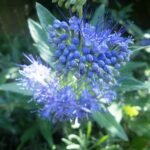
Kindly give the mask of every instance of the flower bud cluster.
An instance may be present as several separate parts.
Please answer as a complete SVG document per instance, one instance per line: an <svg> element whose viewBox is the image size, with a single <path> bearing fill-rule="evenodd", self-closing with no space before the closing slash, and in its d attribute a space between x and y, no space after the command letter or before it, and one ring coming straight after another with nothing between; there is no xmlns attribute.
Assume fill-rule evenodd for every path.
<svg viewBox="0 0 150 150"><path fill-rule="evenodd" d="M57 70L65 74L66 73L71 72L78 77L86 76L88 78L93 79L101 79L105 81L103 82L110 83L115 83L115 78L119 73L118 69L129 60L130 52L128 49L128 45L133 42L130 37L126 38L122 37L122 31L115 31L104 25L94 26L90 25L90 24L85 22L84 19L80 19L74 16L69 19L68 23L64 21L55 20L52 26L49 27L49 43L54 46L55 50L54 57L56 64Z"/></svg>

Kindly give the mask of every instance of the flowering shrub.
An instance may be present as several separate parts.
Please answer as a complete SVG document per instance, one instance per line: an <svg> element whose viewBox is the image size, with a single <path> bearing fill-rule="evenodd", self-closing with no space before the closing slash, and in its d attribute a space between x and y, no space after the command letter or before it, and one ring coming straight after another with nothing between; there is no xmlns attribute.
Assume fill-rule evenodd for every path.
<svg viewBox="0 0 150 150"><path fill-rule="evenodd" d="M132 5L126 6L125 2L105 1L93 0L89 1L81 0L54 0L63 10L64 15L55 9L54 4L50 3L52 12L57 16L57 18L44 7L37 3L36 8L39 22L28 18L29 30L34 42L33 47L29 37L21 38L15 35L9 38L9 36L0 38L1 43L0 64L0 93L0 127L1 131L0 135L1 139L0 149L34 149L38 150L59 149L93 150L100 149L106 150L111 149L145 149L149 149L149 132L150 128L149 124L150 120L149 114L150 110L150 103L149 99L150 95L149 60L149 46L148 42L143 44L143 40L149 41L150 34L146 30L142 30L128 20L130 16L136 23L136 18L132 16ZM87 4L88 10L93 9L94 13L88 11L82 15L83 5L78 5L82 2ZM105 15L104 6L108 7L111 15L115 18L115 22L108 18L108 15ZM143 13L140 5L140 14L136 9L137 17ZM149 2L139 2L138 5L147 3ZM30 51L31 55L28 55L25 50ZM37 51L36 56L33 54L35 49ZM22 53L26 53L24 60ZM136 7L137 3L132 2ZM143 25L143 20L139 23ZM17 66L13 64L23 64ZM98 7L97 8L97 4L102 4ZM68 11L76 11L74 13ZM143 11L146 12L146 7ZM133 39L129 34L132 34ZM145 51L138 51L143 49ZM64 10L69 7L65 12ZM24 37L24 31L22 36Z"/></svg>
<svg viewBox="0 0 150 150"><path fill-rule="evenodd" d="M32 58L34 56L26 56L31 63L30 65L23 65L21 70L19 71L22 76L19 80L21 86L32 91L33 99L42 107L38 110L41 116L46 118L54 122L59 121L72 120L80 120L87 119L94 113L100 111L104 111L106 105L116 98L115 86L117 86L117 77L119 74L119 70L129 59L131 53L128 47L132 43L132 39L129 37L124 37L122 27L118 30L111 22L104 21L104 17L97 21L96 25L92 25L83 18L79 18L74 16L67 21L61 21L57 19L53 19L53 23L46 26L48 36L47 38L48 44L51 48L51 61L53 64L53 68L49 68L41 63L41 60Z"/></svg>

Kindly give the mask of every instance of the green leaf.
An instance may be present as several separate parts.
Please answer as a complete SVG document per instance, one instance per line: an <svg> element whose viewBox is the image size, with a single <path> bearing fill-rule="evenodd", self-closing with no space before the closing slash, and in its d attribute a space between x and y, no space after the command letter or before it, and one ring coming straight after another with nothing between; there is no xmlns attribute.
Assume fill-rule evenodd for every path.
<svg viewBox="0 0 150 150"><path fill-rule="evenodd" d="M133 91L137 90L146 89L150 88L150 83L145 83L138 80L133 77L133 71L139 68L145 67L148 65L144 62L130 62L126 64L120 71L121 75L120 74L120 78L118 78L118 82L119 82L121 86L118 87L118 90L121 91Z"/></svg>
<svg viewBox="0 0 150 150"><path fill-rule="evenodd" d="M98 21L99 25L102 20L103 22L103 18L105 13L105 5L103 4L101 5L100 5L97 9L94 14L94 16L91 21L92 26L93 25L96 25L99 18L99 23Z"/></svg>
<svg viewBox="0 0 150 150"><path fill-rule="evenodd" d="M92 122L90 120L87 125L87 137L88 139L91 135L92 131Z"/></svg>
<svg viewBox="0 0 150 150"><path fill-rule="evenodd" d="M12 123L13 122L9 122L11 121L7 118L5 118L7 117L2 114L4 113L1 113L0 118L0 127L2 131L3 129L11 133L12 134L16 134L17 130Z"/></svg>
<svg viewBox="0 0 150 150"><path fill-rule="evenodd" d="M38 23L31 19L29 19L28 22L29 29L32 37L35 43L34 44L38 50L42 59L53 67L51 59L52 57L51 58L52 54L52 50L53 52L54 50L48 43L48 36L47 36L45 31L42 28L39 23Z"/></svg>
<svg viewBox="0 0 150 150"><path fill-rule="evenodd" d="M120 90L123 91L132 91L144 89L149 89L150 87L150 83L144 83L132 77L122 77L119 82L121 85L122 86L118 87L119 92Z"/></svg>
<svg viewBox="0 0 150 150"><path fill-rule="evenodd" d="M51 53L52 50L48 45L43 42L38 42L40 43L34 43L34 45L38 50L41 58L53 68L55 67L52 65L55 65L51 62L53 62L52 59L52 51Z"/></svg>
<svg viewBox="0 0 150 150"><path fill-rule="evenodd" d="M137 51L143 50L149 48L150 48L150 46L148 45L146 46L133 46L128 48L130 49L134 52L139 52Z"/></svg>
<svg viewBox="0 0 150 150"><path fill-rule="evenodd" d="M128 62L127 64L120 69L121 76L126 76L124 75L131 76L132 76L134 70L144 67L145 67L148 65L144 62Z"/></svg>
<svg viewBox="0 0 150 150"><path fill-rule="evenodd" d="M101 138L96 142L95 142L93 146L88 149L92 150L97 147L99 147L99 145L103 144L105 142L109 139L109 135L106 135Z"/></svg>
<svg viewBox="0 0 150 150"><path fill-rule="evenodd" d="M97 112L93 114L93 117L96 122L102 127L106 128L110 133L112 136L116 136L122 139L123 140L128 141L127 135L126 134L124 130L118 122L117 124L117 122L113 116L108 112Z"/></svg>
<svg viewBox="0 0 150 150"><path fill-rule="evenodd" d="M101 138L96 142L96 146L97 146L105 142L109 137L109 135L106 135Z"/></svg>
<svg viewBox="0 0 150 150"><path fill-rule="evenodd" d="M52 128L50 122L45 120L39 120L38 123L39 128L42 135L48 143L48 144L51 149L53 145L52 132Z"/></svg>
<svg viewBox="0 0 150 150"><path fill-rule="evenodd" d="M143 37L144 31L143 33L143 29L142 31L141 28L135 24L128 20L127 19L127 23L124 23L124 24L126 28L129 32L130 33L136 37ZM127 25L126 26L126 24L127 24Z"/></svg>
<svg viewBox="0 0 150 150"><path fill-rule="evenodd" d="M17 150L21 150L24 144L32 138L33 138L38 131L37 124L34 124L31 126L26 130L25 131L21 137L21 142L17 148Z"/></svg>
<svg viewBox="0 0 150 150"><path fill-rule="evenodd" d="M28 19L28 25L30 32L31 35L35 43L36 42L37 43L42 41L45 42L43 41L47 42L47 36L45 32L44 30L43 32L43 30L39 23L38 23L31 19Z"/></svg>
<svg viewBox="0 0 150 150"><path fill-rule="evenodd" d="M130 144L130 147L132 147L132 149L137 150L142 150L144 148L146 150L150 149L149 148L149 138L145 137L145 135L143 136L135 136ZM143 127L144 126L140 127L143 128Z"/></svg>
<svg viewBox="0 0 150 150"><path fill-rule="evenodd" d="M52 24L55 19L55 17L49 12L50 11L41 5L42 4L36 3L36 8L38 17L41 24L43 28L43 29L47 30L48 26Z"/></svg>
<svg viewBox="0 0 150 150"><path fill-rule="evenodd" d="M5 91L12 92L25 95L31 95L31 92L27 90L23 89L20 88L18 84L17 86L17 83L8 83L0 85L0 89L1 91Z"/></svg>
<svg viewBox="0 0 150 150"><path fill-rule="evenodd" d="M149 140L150 136L150 132L147 131L150 131L150 118L149 116L150 112L147 108L147 111L143 112L142 111L140 117L138 117L130 122L128 125L129 129L133 131L134 131L135 134L141 137L142 136L147 137Z"/></svg>

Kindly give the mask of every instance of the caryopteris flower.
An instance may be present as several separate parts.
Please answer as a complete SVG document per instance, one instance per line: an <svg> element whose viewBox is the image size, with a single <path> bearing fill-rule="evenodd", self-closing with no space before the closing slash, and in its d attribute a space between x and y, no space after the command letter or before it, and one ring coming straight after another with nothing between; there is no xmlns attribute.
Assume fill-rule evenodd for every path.
<svg viewBox="0 0 150 150"><path fill-rule="evenodd" d="M56 91L56 89L59 83L57 78L55 77L54 79L54 73L52 73L51 69L43 65L40 60L36 60L31 56L26 56L28 60L29 60L31 64L29 65L22 65L22 70L19 71L19 73L23 76L17 80L21 81L20 82L20 85L24 88L30 90L33 94L34 99L38 102L42 102L46 100L48 98L52 96Z"/></svg>
<svg viewBox="0 0 150 150"><path fill-rule="evenodd" d="M81 94L76 95L74 89L70 86L61 86L56 74L52 73L52 70L46 66L43 65L40 60L36 60L31 56L28 57L26 56L31 63L30 65L24 65L22 66L22 70L19 71L22 76L18 79L21 83L19 85L23 87L32 91L32 95L34 100L41 106L39 110L38 110L41 116L48 119L53 121L54 122L58 121L73 120L77 119L80 120L84 118L88 118L93 112L101 110L100 109L100 103L97 99L96 96L92 96L89 92L85 90L81 92Z"/></svg>
<svg viewBox="0 0 150 150"><path fill-rule="evenodd" d="M39 59L35 60L32 56L27 57L31 64L22 66L22 70L19 71L22 76L19 80L21 85L32 92L33 99L41 106L39 110L40 115L54 122L58 121L73 120L82 120L83 118L87 118L96 111L101 111L105 105L110 103L114 99L116 98L116 92L113 90L116 85L116 77L119 73L118 69L125 63L129 60L130 52L128 46L132 43L132 39L129 37L125 39L122 35L122 28L118 31L116 27L111 27L110 24L104 23L99 23L95 26L85 22L83 18L81 19L74 16L69 19L69 22L54 20L53 25L49 27L49 44L54 47L53 54L53 70L48 67L43 65Z"/></svg>
<svg viewBox="0 0 150 150"><path fill-rule="evenodd" d="M114 84L115 82L115 77L119 74L118 69L129 60L130 52L128 48L129 44L132 43L132 39L129 37L126 38L122 36L122 28L118 31L116 27L111 27L112 23L108 25L107 22L105 23L98 24L95 26L85 22L83 18L81 19L74 16L69 19L68 23L64 21L55 20L52 26L49 27L49 42L55 49L54 55L53 55L57 70L62 73L65 74L71 73L79 78L86 77L93 81L95 78L96 82L100 79L107 83Z"/></svg>
<svg viewBox="0 0 150 150"><path fill-rule="evenodd" d="M59 90L53 98L53 100L49 99L47 103L43 105L42 109L40 110L41 116L53 121L54 122L59 121L72 120L79 119L77 120L88 119L90 115L96 111L100 111L100 102L95 98L91 96L89 92L87 92L83 91L78 100L73 90L70 86L68 86Z"/></svg>

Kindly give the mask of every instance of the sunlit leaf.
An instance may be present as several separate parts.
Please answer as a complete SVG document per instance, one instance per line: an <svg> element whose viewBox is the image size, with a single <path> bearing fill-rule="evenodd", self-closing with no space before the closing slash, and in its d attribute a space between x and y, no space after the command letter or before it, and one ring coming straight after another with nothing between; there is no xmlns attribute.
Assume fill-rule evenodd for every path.
<svg viewBox="0 0 150 150"><path fill-rule="evenodd" d="M49 10L41 5L42 4L36 3L36 8L38 17L41 24L43 28L47 30L49 24L50 25L51 25L55 19L55 17L51 14Z"/></svg>
<svg viewBox="0 0 150 150"><path fill-rule="evenodd" d="M102 127L103 127L109 131L111 136L116 136L122 139L123 140L127 141L128 139L126 134L124 130L121 126L110 113L106 112L98 112L94 113L93 117L96 122Z"/></svg>
<svg viewBox="0 0 150 150"><path fill-rule="evenodd" d="M119 85L118 90L125 91L132 91L144 89L149 89L150 87L150 83L145 83L138 80L132 77L125 77L127 76L120 78L120 81L119 79L120 87Z"/></svg>
<svg viewBox="0 0 150 150"><path fill-rule="evenodd" d="M137 52L141 50L143 50L149 48L150 48L150 46L149 45L145 46L133 46L129 48L134 52Z"/></svg>
<svg viewBox="0 0 150 150"><path fill-rule="evenodd" d="M36 42L40 42L43 41L41 42L47 41L47 36L45 32L43 30L40 24L31 19L28 19L28 25L30 32L31 35L35 43Z"/></svg>
<svg viewBox="0 0 150 150"><path fill-rule="evenodd" d="M21 89L18 84L19 83L8 83L0 85L0 89L1 91L5 91L12 92L25 95L31 95L32 94L29 90Z"/></svg>

